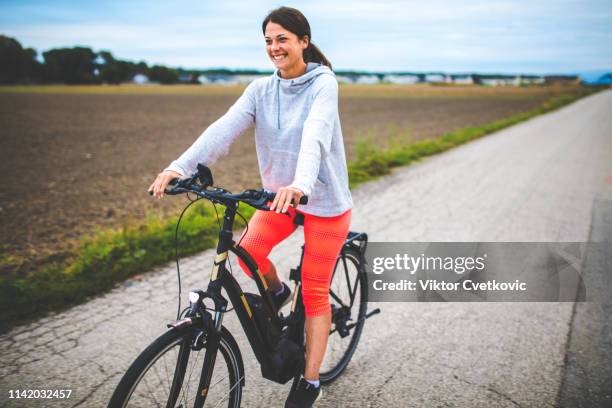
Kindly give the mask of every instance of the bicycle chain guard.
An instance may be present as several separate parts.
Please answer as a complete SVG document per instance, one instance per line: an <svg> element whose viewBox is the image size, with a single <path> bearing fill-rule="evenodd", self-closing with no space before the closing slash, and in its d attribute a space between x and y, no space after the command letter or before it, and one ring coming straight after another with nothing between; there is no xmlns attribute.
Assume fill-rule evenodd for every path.
<svg viewBox="0 0 612 408"><path fill-rule="evenodd" d="M304 348L299 346L288 338L288 330L284 330L269 358L268 361L261 364L261 371L264 378L283 384L294 378L305 365Z"/></svg>

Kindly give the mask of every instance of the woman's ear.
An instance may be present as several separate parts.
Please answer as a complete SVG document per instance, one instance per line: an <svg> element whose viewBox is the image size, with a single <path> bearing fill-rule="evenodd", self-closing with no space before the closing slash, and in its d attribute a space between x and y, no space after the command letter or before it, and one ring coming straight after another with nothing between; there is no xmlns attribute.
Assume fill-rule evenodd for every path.
<svg viewBox="0 0 612 408"><path fill-rule="evenodd" d="M302 48L303 50L307 48L309 48L308 47L310 43L309 38L306 34L301 41Z"/></svg>

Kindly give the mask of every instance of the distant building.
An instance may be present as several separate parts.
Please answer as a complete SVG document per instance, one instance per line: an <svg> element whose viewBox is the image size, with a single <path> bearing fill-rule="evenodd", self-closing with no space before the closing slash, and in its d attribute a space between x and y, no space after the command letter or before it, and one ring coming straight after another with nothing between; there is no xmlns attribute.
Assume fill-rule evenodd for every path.
<svg viewBox="0 0 612 408"><path fill-rule="evenodd" d="M420 79L418 75L399 75L387 74L389 75L384 75L382 80L383 82L387 82L395 84L414 84L420 82Z"/></svg>
<svg viewBox="0 0 612 408"><path fill-rule="evenodd" d="M545 77L536 75L479 74L474 73L449 74L441 72L417 73L406 72L383 74L384 73L353 72L347 71L336 75L337 82L345 84L377 84L382 82L396 84L439 83L494 86L521 86L539 84L557 84L561 83L580 84L580 79L576 76L566 76L562 75ZM202 74L197 77L197 82L203 84L214 84L227 85L248 84L257 79L268 77L270 73L243 73L219 72ZM193 78L186 75L181 75L180 82L193 82ZM147 78L143 76L141 81L148 82ZM134 82L138 82L135 77Z"/></svg>
<svg viewBox="0 0 612 408"><path fill-rule="evenodd" d="M270 75L266 74L252 74L254 75L238 74L233 75L227 74L201 74L197 79L198 82L202 84L234 85L241 84L246 85L257 79L267 77Z"/></svg>
<svg viewBox="0 0 612 408"><path fill-rule="evenodd" d="M493 74L472 74L475 83L487 86L523 86L527 85L540 84L544 83L544 78L540 76L528 75L505 75L501 74L497 75Z"/></svg>
<svg viewBox="0 0 612 408"><path fill-rule="evenodd" d="M527 75L520 75L514 78L514 85L517 86L531 85L538 84L543 84L544 82L544 77L539 76Z"/></svg>
<svg viewBox="0 0 612 408"><path fill-rule="evenodd" d="M248 84L257 79L267 77L270 75L233 75L233 78L236 83L243 84Z"/></svg>
<svg viewBox="0 0 612 408"><path fill-rule="evenodd" d="M549 85L571 85L582 83L578 76L572 75L552 75L544 77L544 82Z"/></svg>
<svg viewBox="0 0 612 408"><path fill-rule="evenodd" d="M450 75L451 79L452 77L452 82L456 84L467 84L471 85L475 83L474 77L470 74L457 74L455 75Z"/></svg>
<svg viewBox="0 0 612 408"><path fill-rule="evenodd" d="M224 74L203 74L198 77L198 82L202 84L214 84L229 85L238 83L233 79L233 76Z"/></svg>
<svg viewBox="0 0 612 408"><path fill-rule="evenodd" d="M359 84L375 84L380 82L378 75L356 74L354 75L348 74L346 75L337 75L336 78L340 83Z"/></svg>
<svg viewBox="0 0 612 408"><path fill-rule="evenodd" d="M140 74L137 74L133 77L132 82L136 84L147 84L150 82L148 77L146 75L142 74L138 73Z"/></svg>
<svg viewBox="0 0 612 408"><path fill-rule="evenodd" d="M509 86L514 85L514 78L510 77L485 77L480 79L480 84L487 86Z"/></svg>
<svg viewBox="0 0 612 408"><path fill-rule="evenodd" d="M425 82L431 83L434 82L439 83L446 82L446 75L442 73L429 73L425 75Z"/></svg>

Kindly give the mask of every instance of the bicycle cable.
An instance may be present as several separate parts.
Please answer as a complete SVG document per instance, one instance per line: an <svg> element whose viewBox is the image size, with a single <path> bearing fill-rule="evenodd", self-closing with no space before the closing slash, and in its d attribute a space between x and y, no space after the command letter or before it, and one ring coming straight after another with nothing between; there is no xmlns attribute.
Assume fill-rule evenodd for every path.
<svg viewBox="0 0 612 408"><path fill-rule="evenodd" d="M239 246L241 241L248 231L248 223L245 217L236 210L236 214L240 216L244 222L246 227L246 231L244 232L236 245L237 246ZM234 275L233 274L233 273L231 261L229 262L229 266L230 274Z"/></svg>
<svg viewBox="0 0 612 408"><path fill-rule="evenodd" d="M178 320L183 312L181 312L181 302L182 288L180 272L180 267L178 247L178 234L180 223L184 214L189 207L196 202L202 199L204 197L198 197L194 199L190 197L188 191L187 197L190 202L182 211L177 222L175 233L175 257L177 270L178 288L178 297L177 320ZM236 246L238 246L248 231L249 225L245 217L236 210L236 214L245 222L245 230ZM216 203L212 202L215 211L219 232L223 228L221 227L219 214L216 205ZM217 310L213 308L209 308L205 304L203 309L216 312ZM233 274L232 266L230 260L229 265L230 274ZM235 308L233 307L225 311L225 313L232 311Z"/></svg>
<svg viewBox="0 0 612 408"><path fill-rule="evenodd" d="M246 230L240 239L236 246L239 246L240 243L248 231L248 222L244 216L237 211L236 210L236 214L244 221ZM217 208L215 203L213 203L219 228L221 230L221 226L218 213ZM232 266L231 259L228 257L229 270L231 275L233 275L233 271ZM234 310L234 307L231 308L225 311L226 313L231 311ZM211 309L205 306L205 309L208 310L216 311L216 309ZM239 203L238 206L240 205Z"/></svg>
<svg viewBox="0 0 612 408"><path fill-rule="evenodd" d="M178 253L179 248L178 243L178 234L180 223L185 212L190 206L202 198L191 199L188 195L190 202L182 211L177 222L175 230L175 235L174 239L175 247L175 260L177 269L178 287L178 298L177 321L180 317L181 311L181 301L182 289L180 272L179 251Z"/></svg>
<svg viewBox="0 0 612 408"><path fill-rule="evenodd" d="M243 238L247 235L249 226L248 223L248 222L244 216L236 210L236 214L241 217L245 224L245 232L244 232L236 245L237 246L239 246ZM238 207L239 209L239 206Z"/></svg>

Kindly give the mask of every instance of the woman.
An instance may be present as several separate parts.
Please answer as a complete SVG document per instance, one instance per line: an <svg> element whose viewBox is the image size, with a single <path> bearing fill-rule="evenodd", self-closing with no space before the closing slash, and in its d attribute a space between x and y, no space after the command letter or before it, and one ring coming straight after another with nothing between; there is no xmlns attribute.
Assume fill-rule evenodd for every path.
<svg viewBox="0 0 612 408"><path fill-rule="evenodd" d="M280 307L289 300L290 288L279 280L275 267L268 258L271 249L295 230L293 220L280 212L299 213L304 215L305 252L302 268L302 290L306 316L306 367L302 378L292 388L285 407L310 407L320 395L319 370L324 356L331 324L331 309L329 301L329 286L334 265L349 229L351 214L352 200L348 185L346 162L338 112L338 85L328 60L312 42L309 24L301 12L292 8L282 7L272 11L264 20L262 26L268 55L277 69L273 75L252 82L226 114L208 127L192 146L159 175L149 189L159 199L171 179L192 174L199 162L210 165L226 152L233 140L254 123L259 167L264 188L277 192L270 211L256 211L240 244L254 257L268 284L275 302ZM309 202L298 210L294 206L304 194L309 197ZM241 262L241 267L249 274L248 269Z"/></svg>

